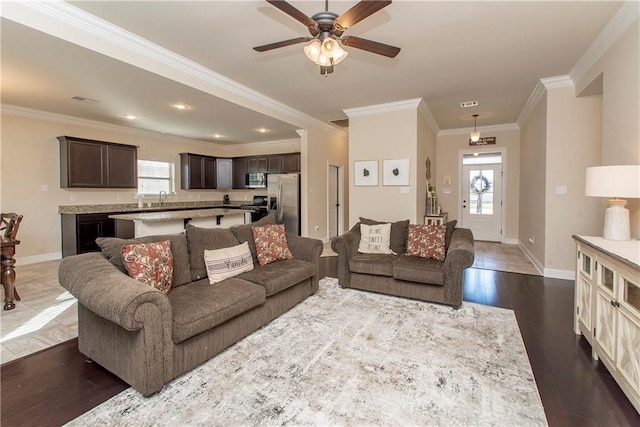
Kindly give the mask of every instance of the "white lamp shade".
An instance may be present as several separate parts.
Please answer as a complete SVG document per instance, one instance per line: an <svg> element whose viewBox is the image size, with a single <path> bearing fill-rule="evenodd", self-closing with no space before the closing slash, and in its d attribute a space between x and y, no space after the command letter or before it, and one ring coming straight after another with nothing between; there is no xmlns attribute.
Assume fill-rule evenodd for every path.
<svg viewBox="0 0 640 427"><path fill-rule="evenodd" d="M640 165L615 165L613 166L606 166L590 167L586 169L585 192L585 196L615 198L613 197L626 198L640 198Z"/></svg>

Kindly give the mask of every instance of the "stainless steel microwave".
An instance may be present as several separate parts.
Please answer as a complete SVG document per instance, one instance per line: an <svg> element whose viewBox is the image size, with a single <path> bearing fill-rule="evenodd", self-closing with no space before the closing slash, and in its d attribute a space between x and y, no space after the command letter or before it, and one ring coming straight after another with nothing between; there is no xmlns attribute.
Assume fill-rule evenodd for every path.
<svg viewBox="0 0 640 427"><path fill-rule="evenodd" d="M266 188L267 184L267 173L261 172L246 173L246 186L250 188Z"/></svg>

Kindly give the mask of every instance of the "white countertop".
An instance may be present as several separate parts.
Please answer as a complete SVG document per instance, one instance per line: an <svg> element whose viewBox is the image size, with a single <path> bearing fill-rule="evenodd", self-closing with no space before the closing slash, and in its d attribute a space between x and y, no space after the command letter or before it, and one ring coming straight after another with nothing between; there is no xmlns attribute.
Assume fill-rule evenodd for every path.
<svg viewBox="0 0 640 427"><path fill-rule="evenodd" d="M243 215L248 212L252 212L250 210L240 209L214 208L208 209L197 209L172 211L150 212L110 215L109 218L124 220L141 221L164 221L185 219L213 217L220 216L228 216Z"/></svg>
<svg viewBox="0 0 640 427"><path fill-rule="evenodd" d="M588 244L601 249L630 263L635 265L635 268L640 268L640 240L619 241L603 239L603 237L593 236L585 236L577 235L576 238L583 241Z"/></svg>

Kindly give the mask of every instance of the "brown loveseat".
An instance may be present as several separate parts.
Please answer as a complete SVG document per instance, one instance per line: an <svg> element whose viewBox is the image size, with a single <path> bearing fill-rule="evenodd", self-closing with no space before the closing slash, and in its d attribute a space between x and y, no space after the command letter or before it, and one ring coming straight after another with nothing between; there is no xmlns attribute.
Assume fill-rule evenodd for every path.
<svg viewBox="0 0 640 427"><path fill-rule="evenodd" d="M446 247L446 256L444 261L426 258L420 258L406 255L406 230L409 220L391 223L391 249L397 254L366 254L357 252L361 238L359 222L348 232L334 239L331 244L332 248L338 255L338 275L339 283L342 288L353 288L398 296L450 305L457 309L461 307L463 292L463 279L464 269L471 266L474 260L474 241L471 229L455 228L455 220L447 224ZM380 222L360 218L364 224L375 224Z"/></svg>
<svg viewBox="0 0 640 427"><path fill-rule="evenodd" d="M146 237L128 240L114 238L98 239L103 253L90 253L63 258L59 270L59 282L78 299L78 334L80 351L147 396L159 391L165 383L192 369L280 315L318 290L318 260L322 250L322 241L287 234L287 242L294 259L276 261L261 267L256 261L253 270L212 285L207 280L203 250L230 247L247 241L255 261L256 251L250 224L226 229L207 229L187 226L186 234ZM127 243L147 243L169 239L174 261L173 288L167 295L127 276L121 254L122 246ZM263 218L262 222L274 222Z"/></svg>

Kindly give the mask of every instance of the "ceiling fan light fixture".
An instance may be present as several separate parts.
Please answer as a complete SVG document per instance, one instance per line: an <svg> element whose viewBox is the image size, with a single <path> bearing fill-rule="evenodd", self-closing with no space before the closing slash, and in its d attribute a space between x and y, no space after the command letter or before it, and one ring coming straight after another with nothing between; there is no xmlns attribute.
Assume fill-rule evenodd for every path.
<svg viewBox="0 0 640 427"><path fill-rule="evenodd" d="M321 44L319 40L315 39L311 42L311 43L304 47L304 52L305 54L312 62L317 63L318 60L321 52Z"/></svg>
<svg viewBox="0 0 640 427"><path fill-rule="evenodd" d="M470 138L472 142L478 142L480 139L481 132L478 132L476 129L478 113L473 115L474 119L474 131L470 133Z"/></svg>

